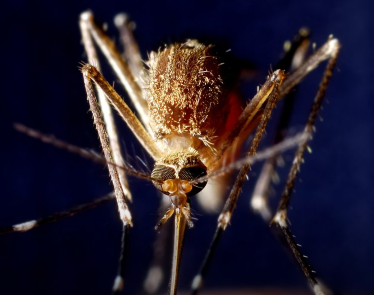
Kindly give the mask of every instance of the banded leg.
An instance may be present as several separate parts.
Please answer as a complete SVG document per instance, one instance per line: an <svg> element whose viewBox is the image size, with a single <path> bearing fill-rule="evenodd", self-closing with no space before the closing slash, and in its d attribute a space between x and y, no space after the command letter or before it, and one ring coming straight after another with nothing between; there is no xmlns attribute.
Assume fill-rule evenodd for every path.
<svg viewBox="0 0 374 295"><path fill-rule="evenodd" d="M110 143L101 114L90 77L89 71L83 72L84 82L87 94L87 99L90 105L90 109L93 115L95 125L97 130L106 161L109 163L113 163L113 156L110 147ZM120 217L123 223L123 237L127 236L128 229L132 224L132 219L130 211L127 205L125 196L122 188L117 170L113 165L108 165L108 168L113 186L118 206ZM121 291L123 286L123 267L125 259L125 251L126 245L122 243L122 247L119 265L119 270L113 288L113 293L115 294ZM123 238L122 242L127 241Z"/></svg>
<svg viewBox="0 0 374 295"><path fill-rule="evenodd" d="M242 166L238 175L235 183L227 199L223 209L218 219L218 224L211 245L200 269L197 275L194 277L192 285L192 294L197 294L202 285L204 277L210 264L211 259L220 237L227 226L229 224L239 196L244 180L251 165L247 164ZM247 155L252 156L255 154L263 134L264 134L267 123L278 98L280 86L284 78L284 72L277 69L268 80L273 84L270 92L266 91L264 93L267 99L266 105L262 115L261 120L258 126ZM266 82L262 89L267 89L267 84Z"/></svg>
<svg viewBox="0 0 374 295"><path fill-rule="evenodd" d="M304 129L304 133L307 134L307 138L300 143L295 155L294 160L289 173L285 188L282 194L280 202L272 222L278 225L282 231L287 242L297 261L316 295L326 294L316 279L314 274L305 258L301 253L287 224L287 212L291 195L297 175L298 175L303 158L304 153L307 148L307 141L312 138L312 134L314 130L315 122L323 101L324 96L334 68L336 64L340 46L337 40L330 40L326 43L329 46L334 45L330 52L329 60L324 73L311 109L307 123Z"/></svg>
<svg viewBox="0 0 374 295"><path fill-rule="evenodd" d="M100 90L103 92L125 121L134 134L153 158L156 159L160 156L160 152L150 136L146 131L143 126L129 108L96 68L88 64L82 67L82 71L87 94L87 98L90 104L90 108L94 117L94 122L97 129L106 160L109 164L113 162L108 137L106 133L104 123L102 120L91 81L91 78ZM120 217L123 222L123 236L122 243L126 242L129 228L132 224L130 211L128 209L122 188L119 179L117 171L113 165L108 165L115 192L120 214ZM113 288L113 294L119 294L123 287L123 279L125 259L125 253L126 245L122 244L122 248L117 276Z"/></svg>
<svg viewBox="0 0 374 295"><path fill-rule="evenodd" d="M118 15L114 21L120 32L122 40L125 46L125 53L127 53L128 66L119 53L113 43L103 31L100 27L96 25L92 13L86 12L81 15L80 24L86 50L89 56L89 61L95 65L99 65L98 64L91 36L103 53L121 81L137 110L143 123L148 126L147 115L146 117L147 107L146 102L142 98L141 90L138 83L135 81L134 76L138 76L142 67L139 51L136 43L132 35L131 29L124 15ZM105 99L103 88L106 90L106 95L117 109L135 135L153 158L154 159L159 158L160 154L158 149L142 125L123 101L104 79L101 74L96 76L96 70L99 74L99 69L93 68L92 73L88 74L87 65L85 75L89 75L96 78L95 83L99 94ZM113 293L116 294L121 291L123 283L125 243L125 239L128 235L128 226L123 228L122 250L120 264L117 277L113 289ZM118 139L115 139L118 149L114 149L119 151ZM123 187L128 188L126 183ZM107 109L110 111L108 105ZM104 112L106 110L102 107Z"/></svg>
<svg viewBox="0 0 374 295"><path fill-rule="evenodd" d="M120 165L124 163L117 131L111 109L108 101L103 91L98 87L96 87L106 130L110 144L108 145L109 153L113 153L113 160L115 164ZM90 29L89 22L85 21L84 14L79 23L82 36L82 39L88 59L89 63L95 64L99 71L100 69L99 61L97 55L90 33ZM125 256L126 244L127 246L126 240L128 236L128 232L129 226L124 221L123 226L121 244L121 250L117 275L113 287L113 294L120 293L123 287ZM132 198L127 179L125 171L117 168L115 168L119 179L119 183L124 194L130 202ZM88 15L86 13L86 18L91 19ZM101 140L101 141L103 145L103 140Z"/></svg>

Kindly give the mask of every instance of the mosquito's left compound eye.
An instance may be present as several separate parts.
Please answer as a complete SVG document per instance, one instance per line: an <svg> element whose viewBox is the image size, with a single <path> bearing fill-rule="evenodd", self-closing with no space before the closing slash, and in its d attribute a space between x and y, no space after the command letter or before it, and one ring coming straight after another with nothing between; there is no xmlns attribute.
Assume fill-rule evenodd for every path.
<svg viewBox="0 0 374 295"><path fill-rule="evenodd" d="M179 173L179 179L191 181L207 175L207 173L206 168L200 167L188 167L186 168L182 168ZM190 197L197 194L198 193L206 186L207 182L202 182L204 183L194 184L192 190L188 193L187 194L188 197Z"/></svg>
<svg viewBox="0 0 374 295"><path fill-rule="evenodd" d="M154 186L160 191L165 194L169 194L167 192L163 190L162 185L163 181L170 179L174 179L176 178L176 174L174 169L170 167L163 165L155 165L151 174L151 176L152 178L160 180L160 182L153 181Z"/></svg>

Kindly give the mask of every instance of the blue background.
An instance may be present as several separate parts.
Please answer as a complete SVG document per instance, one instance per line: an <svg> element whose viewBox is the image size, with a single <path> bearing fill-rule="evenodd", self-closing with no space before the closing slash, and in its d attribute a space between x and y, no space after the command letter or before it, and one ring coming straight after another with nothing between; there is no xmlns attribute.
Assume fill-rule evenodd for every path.
<svg viewBox="0 0 374 295"><path fill-rule="evenodd" d="M85 148L100 151L88 107L78 63L85 60L78 27L79 13L90 8L97 18L109 24L108 35L118 40L112 20L116 13L126 11L137 23L136 36L143 55L163 44L187 37L200 38L207 37L228 43L234 56L253 61L259 74L246 89L245 98L253 96L257 84L263 83L270 66L278 61L284 41L292 38L300 27L307 26L313 31L312 39L319 47L331 33L341 40L342 48L337 67L327 94L327 98L312 146L313 154L306 157L291 205L290 217L292 229L314 269L326 284L343 294L374 294L374 249L373 148L374 144L373 95L373 5L367 1L191 1L2 1L1 73L2 81L0 104L2 131L0 177L2 184L0 202L0 227L40 217L87 202L111 191L107 170L103 167L20 134L13 130L11 122L19 122ZM0 236L0 294L109 294L116 271L121 231L115 202L69 219L24 233ZM205 284L206 289L284 288L308 291L304 277L278 244L265 223L249 209L249 199L260 165L255 165L250 173L250 180L246 183L230 226L224 234ZM131 208L134 218L134 227L131 231L130 251L125 288L125 294L139 294L152 256L152 246L156 233L153 228L159 218L157 211L159 198L151 183L131 178L130 183L134 198ZM205 214L193 200L193 207L198 218L193 229L187 233L179 287L186 291L204 255L215 228L217 215ZM291 134L301 130L322 73L320 68L308 78L300 88ZM148 159L124 124L120 123L128 161L138 169L145 169L136 158ZM116 80L107 67L104 71L110 82ZM290 162L292 154L285 154L286 163ZM124 96L120 84L115 87ZM280 192L272 199L273 207Z"/></svg>

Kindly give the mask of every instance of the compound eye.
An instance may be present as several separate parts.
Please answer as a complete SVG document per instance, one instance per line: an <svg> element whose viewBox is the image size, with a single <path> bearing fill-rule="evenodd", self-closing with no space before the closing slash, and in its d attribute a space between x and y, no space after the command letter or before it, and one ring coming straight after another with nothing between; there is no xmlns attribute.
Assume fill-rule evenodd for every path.
<svg viewBox="0 0 374 295"><path fill-rule="evenodd" d="M160 180L160 182L153 181L154 186L160 191L163 193L168 195L169 193L163 189L162 185L164 182L165 181L169 179L174 179L176 178L175 171L174 169L164 165L155 165L151 174L151 176L152 178Z"/></svg>
<svg viewBox="0 0 374 295"><path fill-rule="evenodd" d="M204 167L195 167L197 166L193 167L182 168L179 173L179 179L191 181L207 175L206 168ZM200 183L193 186L192 190L188 193L187 194L188 197L192 196L198 193L206 186L207 182L203 182L205 183Z"/></svg>

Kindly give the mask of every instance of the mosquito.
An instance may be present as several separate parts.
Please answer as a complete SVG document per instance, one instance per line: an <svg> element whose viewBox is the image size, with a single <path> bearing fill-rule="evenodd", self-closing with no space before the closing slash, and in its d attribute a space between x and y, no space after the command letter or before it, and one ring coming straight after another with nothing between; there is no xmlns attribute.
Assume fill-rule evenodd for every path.
<svg viewBox="0 0 374 295"><path fill-rule="evenodd" d="M269 75L250 102L246 104L227 82L226 65L214 46L203 44L196 40L190 40L165 46L155 52L150 53L146 62L142 61L138 47L132 32L132 26L126 15L120 14L115 19L125 50L123 57L100 25L96 23L92 12L81 13L80 22L83 43L89 63L82 63L80 69L83 75L87 97L102 147L104 158L58 140L18 124L17 129L39 139L107 165L113 186L120 218L123 224L122 249L118 273L113 286L113 294L119 294L123 288L127 241L133 224L129 203L132 199L127 176L131 175L148 180L168 199L168 207L155 227L159 231L169 219L174 218L174 237L169 295L177 295L179 269L185 230L195 225L190 206L190 198L198 194L201 202L209 205L220 198L226 198L211 245L199 272L192 283L192 293L197 294L202 285L215 248L219 240L230 221L249 168L256 160L268 159L260 176L251 202L253 209L261 214L265 220L277 225L283 238L299 264L315 294L327 294L315 276L296 243L287 224L287 211L293 186L314 128L315 121L337 60L340 47L339 41L331 37L307 59L308 38L301 33L301 37L289 51L291 57L286 65L282 65ZM306 125L302 134L289 140L277 138L277 145L262 154L256 152L273 110L278 101L289 94L300 81L326 59L327 64ZM136 171L126 166L122 155L111 106L116 110L155 163L151 175ZM297 151L277 210L272 219L266 197L275 157L284 150L297 146ZM96 48L100 49L121 82L135 108L137 116L101 74ZM113 198L113 194L95 202L49 218L24 223L5 228L0 233L29 230L39 225L60 219L92 207ZM230 177L237 169L239 173L228 197L223 196L218 184L227 185L230 181ZM249 135L253 137L245 157L238 160L239 153ZM292 69L287 75L282 67ZM209 181L213 178L217 180L213 186Z"/></svg>

